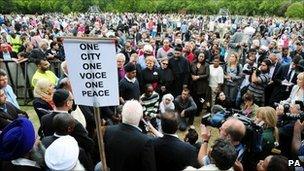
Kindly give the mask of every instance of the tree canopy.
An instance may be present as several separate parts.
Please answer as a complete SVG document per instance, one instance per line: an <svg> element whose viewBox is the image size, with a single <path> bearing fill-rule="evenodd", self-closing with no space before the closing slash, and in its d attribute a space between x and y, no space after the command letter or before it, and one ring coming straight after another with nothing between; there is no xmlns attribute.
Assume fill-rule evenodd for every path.
<svg viewBox="0 0 304 171"><path fill-rule="evenodd" d="M218 13L221 8L225 8L229 10L231 15L247 15L251 16L255 15L266 16L277 16L284 17L286 16L296 18L304 18L304 2L299 0L222 0L174 0L170 1L166 0L96 0L88 0L84 1L80 0L39 0L41 1L33 0L8 0L0 2L0 12L5 14L13 12L16 13L30 14L52 12L61 12L65 13L74 12L86 12L90 6L97 5L102 11L113 12L137 12L144 13L142 12L155 13L175 13L182 12L207 15L213 15Z"/></svg>

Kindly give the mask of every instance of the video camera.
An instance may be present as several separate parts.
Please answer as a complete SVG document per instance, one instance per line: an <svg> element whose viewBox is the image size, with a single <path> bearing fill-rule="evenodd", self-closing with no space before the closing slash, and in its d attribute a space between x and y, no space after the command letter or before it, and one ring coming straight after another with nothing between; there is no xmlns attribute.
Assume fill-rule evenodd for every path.
<svg viewBox="0 0 304 171"><path fill-rule="evenodd" d="M243 73L247 75L252 75L254 71L256 71L256 75L259 76L261 72L260 71L257 67L254 67L248 66L248 68L243 70Z"/></svg>
<svg viewBox="0 0 304 171"><path fill-rule="evenodd" d="M283 115L279 117L278 122L278 126L281 127L288 124L292 124L298 120L300 120L302 122L304 121L303 104L303 102L299 101L297 101L294 103L300 105L300 109L299 114L292 114L290 110L291 105L288 103L286 103L282 104L282 105L284 109ZM278 103L273 104L277 107L281 104Z"/></svg>
<svg viewBox="0 0 304 171"><path fill-rule="evenodd" d="M211 110L211 113L209 113L203 116L201 122L203 124L207 126L210 126L218 128L221 127L222 123L225 122L227 118L231 116L231 112L225 110L222 106L218 105L214 105Z"/></svg>

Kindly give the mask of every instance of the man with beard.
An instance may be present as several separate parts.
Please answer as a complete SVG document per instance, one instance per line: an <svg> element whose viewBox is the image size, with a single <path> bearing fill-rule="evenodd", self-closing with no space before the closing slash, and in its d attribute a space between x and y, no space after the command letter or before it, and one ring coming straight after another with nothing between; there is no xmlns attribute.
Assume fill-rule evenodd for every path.
<svg viewBox="0 0 304 171"><path fill-rule="evenodd" d="M169 68L172 70L175 82L174 86L173 87L173 91L172 93L174 97L175 97L181 93L183 88L188 86L188 82L190 74L190 68L189 63L186 58L185 59L182 55L182 48L181 46L177 46L175 49L173 58L169 59Z"/></svg>
<svg viewBox="0 0 304 171"><path fill-rule="evenodd" d="M33 74L32 82L32 86L35 87L38 80L43 78L46 79L55 86L56 84L57 86L58 79L54 73L52 71L48 70L50 65L50 63L45 59L37 59L35 62L36 66L37 64L37 69L34 75Z"/></svg>
<svg viewBox="0 0 304 171"><path fill-rule="evenodd" d="M254 70L251 76L250 83L248 89L249 92L253 93L253 94L255 98L255 103L259 106L263 106L265 102L265 89L269 82L270 82L270 78L268 74L270 69L271 62L269 59L265 59L261 64L259 69Z"/></svg>
<svg viewBox="0 0 304 171"><path fill-rule="evenodd" d="M132 48L131 43L132 42L128 41L126 42L124 47L120 53L123 53L124 54L126 58L125 63L126 64L129 62L130 58L133 53L136 53L136 51Z"/></svg>

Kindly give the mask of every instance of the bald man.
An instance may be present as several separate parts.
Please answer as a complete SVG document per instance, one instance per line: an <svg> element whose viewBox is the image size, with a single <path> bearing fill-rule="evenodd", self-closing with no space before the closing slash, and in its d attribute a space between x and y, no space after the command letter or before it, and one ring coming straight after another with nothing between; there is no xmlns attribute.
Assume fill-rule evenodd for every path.
<svg viewBox="0 0 304 171"><path fill-rule="evenodd" d="M241 159L244 153L245 149L244 145L242 144L241 143L242 138L245 136L246 128L242 121L241 121L236 118L230 118L226 120L219 129L220 131L220 136L221 138L229 140L235 147L238 153L238 160L242 160Z"/></svg>

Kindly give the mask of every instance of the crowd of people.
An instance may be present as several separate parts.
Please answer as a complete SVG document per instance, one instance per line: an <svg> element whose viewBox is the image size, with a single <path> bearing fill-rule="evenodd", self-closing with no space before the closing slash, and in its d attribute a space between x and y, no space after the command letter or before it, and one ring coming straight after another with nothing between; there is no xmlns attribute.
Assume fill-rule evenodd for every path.
<svg viewBox="0 0 304 171"><path fill-rule="evenodd" d="M116 52L118 78L120 106L100 107L104 127L104 145L107 167L111 170L252 170L264 171L301 169L300 165L288 166L288 159L304 164L304 144L301 137L304 127L304 22L273 18L259 18L222 15L218 16L208 16L177 14L143 14L127 13L123 14L103 13L101 14L74 14L66 15L56 14L34 15L0 15L0 65L0 170L88 170L101 169L93 107L75 104L69 77L68 67L65 58L63 43L65 36L111 38L116 40ZM14 92L19 91L10 86L8 80L10 76L7 72L12 68L7 62L19 64L23 70L26 63L35 63L35 74L23 77L29 77L32 89L33 105L39 121L38 137L27 113L21 110ZM213 143L211 150L209 141L211 136L210 127L218 128L219 135ZM200 128L193 126L196 116L202 123ZM185 131L185 137L177 137L177 131ZM61 64L50 71L50 65Z"/></svg>

